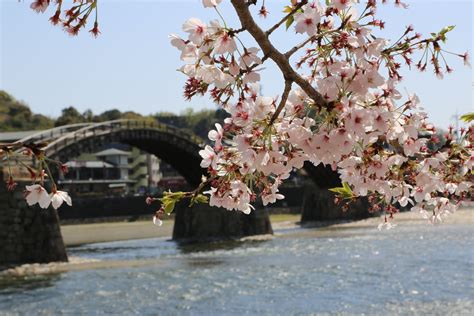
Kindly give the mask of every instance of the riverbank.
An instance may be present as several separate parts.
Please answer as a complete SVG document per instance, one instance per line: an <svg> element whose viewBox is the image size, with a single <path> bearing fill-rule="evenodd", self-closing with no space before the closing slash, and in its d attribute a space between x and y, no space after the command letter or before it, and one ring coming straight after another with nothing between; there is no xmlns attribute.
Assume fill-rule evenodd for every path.
<svg viewBox="0 0 474 316"><path fill-rule="evenodd" d="M61 226L61 230L66 246L76 246L84 244L115 241L150 238L169 237L171 238L174 221L172 219L163 221L163 225L159 227L153 224L151 220L146 221L128 222L114 222L87 224L78 224Z"/></svg>
<svg viewBox="0 0 474 316"><path fill-rule="evenodd" d="M151 220L132 222L114 222L85 224L65 225L61 227L63 238L66 245L70 247L85 244L136 239L157 238L171 238L174 223L173 219L163 220L163 225L159 227L152 224ZM359 228L372 227L376 228L381 221L381 217L375 217L357 221L341 221L323 222L305 223L302 228L310 228L323 227L327 230ZM269 217L275 230L299 227L298 223L300 219L300 214L274 214ZM449 216L444 219L444 224L469 224L474 223L474 207L459 209L455 214ZM399 225L430 225L428 221L415 212L404 212L397 215L393 222Z"/></svg>
<svg viewBox="0 0 474 316"><path fill-rule="evenodd" d="M67 225L61 226L61 230L66 246L76 246L84 244L115 241L151 238L171 238L174 223L173 219L163 220L163 225L159 227L152 224L151 220L132 222L110 222L104 223L82 224ZM300 220L300 215L296 214L276 214L270 216L272 225L287 224L293 225Z"/></svg>

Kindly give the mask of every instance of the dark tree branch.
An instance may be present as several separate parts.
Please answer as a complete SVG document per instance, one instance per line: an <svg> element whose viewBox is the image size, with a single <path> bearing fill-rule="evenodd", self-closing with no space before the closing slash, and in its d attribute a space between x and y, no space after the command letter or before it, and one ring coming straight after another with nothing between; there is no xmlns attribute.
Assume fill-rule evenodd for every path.
<svg viewBox="0 0 474 316"><path fill-rule="evenodd" d="M249 32L256 41L262 50L264 54L274 61L281 71L286 81L288 80L295 83L320 107L327 107L328 103L322 95L305 79L298 74L291 66L287 57L274 47L265 33L255 22L244 0L231 0L232 4L238 15L242 26L244 28Z"/></svg>

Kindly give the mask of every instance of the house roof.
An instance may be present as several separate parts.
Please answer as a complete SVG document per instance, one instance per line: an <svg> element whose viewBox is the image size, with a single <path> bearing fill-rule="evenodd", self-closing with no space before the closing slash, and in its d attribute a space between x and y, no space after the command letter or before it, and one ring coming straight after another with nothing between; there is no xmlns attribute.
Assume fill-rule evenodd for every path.
<svg viewBox="0 0 474 316"><path fill-rule="evenodd" d="M109 184L115 184L128 183L132 184L137 182L135 180L125 179L100 179L76 180L71 180L67 179L65 180L58 180L58 184Z"/></svg>
<svg viewBox="0 0 474 316"><path fill-rule="evenodd" d="M65 165L70 168L79 168L83 167L88 168L114 168L115 166L109 163L101 161L68 161Z"/></svg>
<svg viewBox="0 0 474 316"><path fill-rule="evenodd" d="M0 142L13 142L29 136L39 132L41 131L34 130L32 131L27 131L7 132L1 132L0 135Z"/></svg>
<svg viewBox="0 0 474 316"><path fill-rule="evenodd" d="M118 150L120 149L111 148L109 149L108 149L95 153L95 156L112 156L116 155L123 156L128 156L132 153L126 151Z"/></svg>

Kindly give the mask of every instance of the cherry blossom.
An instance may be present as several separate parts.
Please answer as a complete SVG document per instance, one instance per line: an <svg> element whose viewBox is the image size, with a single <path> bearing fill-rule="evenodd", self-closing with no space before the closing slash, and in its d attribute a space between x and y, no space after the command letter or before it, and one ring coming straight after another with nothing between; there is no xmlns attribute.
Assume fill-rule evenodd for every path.
<svg viewBox="0 0 474 316"><path fill-rule="evenodd" d="M51 203L54 209L57 209L64 203L62 202L66 202L67 205L72 206L72 202L71 198L68 194L68 193L63 191L55 190L55 192L50 194Z"/></svg>
<svg viewBox="0 0 474 316"><path fill-rule="evenodd" d="M396 88L402 78L399 72L402 61L409 66L417 49L424 56L430 55L435 73L441 73L441 64L447 60L430 52L437 51L444 37L454 27L447 27L432 38L424 39L409 26L397 42L374 36L371 29L385 27L385 23L375 18L377 4L374 0L366 3L365 15L359 15L352 0L334 0L325 6L318 2L296 2L285 12L292 12L295 32L308 37L302 44L287 52L303 50L295 68L300 76L316 89L316 93L297 80L286 78L285 92L280 96L260 95L261 64L269 57L281 67L286 67L280 59L260 50L266 46L257 41L258 46L245 47L242 40L234 41L245 27L237 31L212 21L206 26L195 19L188 20L186 30L189 39L172 38L172 44L181 51L181 57L187 64L181 69L189 78L185 88L185 95L190 98L197 94L209 93L210 97L231 116L207 135L215 147L207 146L199 152L202 158L201 166L209 170L211 188L204 193L210 195L210 205L248 212L253 208L249 205L259 196L265 205L283 198L277 189L293 170L302 168L306 160L316 165L323 163L338 171L343 182L347 185L344 198L349 202L359 196L368 196L373 210L383 210L390 216L379 228L394 228L391 219L398 209L391 204L432 212L436 221L454 210L471 193L473 160L472 144L472 127L464 131L458 143L451 138L438 149L430 149L430 142L435 139L435 128L429 122L416 93L405 97ZM245 8L236 0L231 2L241 15L245 15ZM194 39L196 31L208 30L202 42ZM189 44L193 53L183 57L183 52ZM428 66L420 59L418 68L424 69ZM218 3L206 2L205 7L214 6ZM406 7L401 1L396 1L397 6ZM467 61L468 54L458 55ZM255 37L254 30L246 29Z"/></svg>
<svg viewBox="0 0 474 316"><path fill-rule="evenodd" d="M27 204L30 206L34 205L38 203L41 208L46 209L51 203L51 197L46 190L42 186L38 184L35 184L30 186L26 186L25 196L26 198Z"/></svg>
<svg viewBox="0 0 474 316"><path fill-rule="evenodd" d="M162 226L163 222L162 221L159 217L155 215L154 217L153 215L153 224L157 226Z"/></svg>
<svg viewBox="0 0 474 316"><path fill-rule="evenodd" d="M233 53L236 49L237 47L234 39L228 33L224 31L217 39L214 47L214 53L216 54Z"/></svg>
<svg viewBox="0 0 474 316"><path fill-rule="evenodd" d="M317 26L320 20L321 16L320 11L318 7L309 7L302 13L296 15L295 20L295 29L296 33L306 33L310 36L314 35L317 31Z"/></svg>
<svg viewBox="0 0 474 316"><path fill-rule="evenodd" d="M222 0L202 0L203 6L206 7L215 7L220 3L221 3Z"/></svg>
<svg viewBox="0 0 474 316"><path fill-rule="evenodd" d="M222 127L219 123L217 123L215 124L216 130L213 130L209 131L208 136L209 139L214 142L214 147L216 151L220 151L222 148L222 142L224 131Z"/></svg>
<svg viewBox="0 0 474 316"><path fill-rule="evenodd" d="M199 151L199 153L203 159L201 163L201 167L206 168L210 166L216 166L216 154L212 148L208 145L206 145L204 150Z"/></svg>
<svg viewBox="0 0 474 316"><path fill-rule="evenodd" d="M192 42L197 45L201 43L205 37L206 33L207 26L200 20L196 18L192 18L187 21L183 24L183 31L189 33L189 40Z"/></svg>
<svg viewBox="0 0 474 316"><path fill-rule="evenodd" d="M35 0L35 1L31 3L30 7L34 10L39 13L44 13L48 7L50 3L50 0Z"/></svg>

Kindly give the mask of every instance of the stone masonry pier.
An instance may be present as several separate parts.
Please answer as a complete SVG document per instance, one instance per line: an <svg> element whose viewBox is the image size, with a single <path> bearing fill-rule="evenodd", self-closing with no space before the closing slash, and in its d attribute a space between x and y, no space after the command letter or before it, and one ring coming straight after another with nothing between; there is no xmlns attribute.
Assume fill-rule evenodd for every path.
<svg viewBox="0 0 474 316"><path fill-rule="evenodd" d="M58 216L56 210L50 208L44 211L38 207L29 207L26 203L21 189L25 185L20 183L15 192L8 192L5 187L2 174L0 173L0 207L0 267L11 265L29 263L45 263L55 261L66 261L68 260L60 229Z"/></svg>

